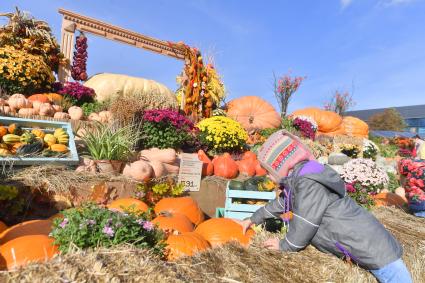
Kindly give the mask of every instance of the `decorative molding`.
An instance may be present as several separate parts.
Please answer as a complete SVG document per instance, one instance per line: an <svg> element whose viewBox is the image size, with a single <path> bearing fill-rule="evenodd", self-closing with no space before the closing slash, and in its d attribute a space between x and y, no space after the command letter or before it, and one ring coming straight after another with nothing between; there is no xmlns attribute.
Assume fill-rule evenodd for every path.
<svg viewBox="0 0 425 283"><path fill-rule="evenodd" d="M184 49L175 44L165 41L153 38L128 30L85 16L69 11L63 9L59 9L59 13L63 15L63 19L64 23L71 22L75 24L75 29L79 30L109 39L117 41L164 55L183 60L185 59L185 54ZM70 28L62 26L62 29L68 30Z"/></svg>

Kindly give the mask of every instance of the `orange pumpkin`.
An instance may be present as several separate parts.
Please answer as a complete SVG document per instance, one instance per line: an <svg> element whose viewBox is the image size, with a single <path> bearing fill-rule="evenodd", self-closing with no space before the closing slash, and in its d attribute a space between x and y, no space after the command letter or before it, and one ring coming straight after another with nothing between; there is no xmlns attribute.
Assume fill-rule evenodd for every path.
<svg viewBox="0 0 425 283"><path fill-rule="evenodd" d="M237 161L238 167L239 172L248 176L254 176L256 172L255 168L256 164L253 160L249 159L244 159L240 161Z"/></svg>
<svg viewBox="0 0 425 283"><path fill-rule="evenodd" d="M203 176L209 176L213 175L214 171L214 167L212 162L210 159L203 150L199 150L198 152L198 156L199 160L203 162L202 175Z"/></svg>
<svg viewBox="0 0 425 283"><path fill-rule="evenodd" d="M2 126L0 126L0 140L2 136L3 137L4 135L8 134L8 131L6 127Z"/></svg>
<svg viewBox="0 0 425 283"><path fill-rule="evenodd" d="M268 174L267 170L264 169L258 161L255 167L255 175L258 176L266 176Z"/></svg>
<svg viewBox="0 0 425 283"><path fill-rule="evenodd" d="M58 247L54 245L54 239L49 237L45 235L29 235L27 236L23 236L10 241L0 247L0 271L5 269L10 270L18 267L23 266L31 262L41 262L46 261L50 259L54 256L59 253Z"/></svg>
<svg viewBox="0 0 425 283"><path fill-rule="evenodd" d="M224 153L223 155L215 157L212 162L214 167L214 175L230 179L237 177L238 173L238 165L231 157L229 153Z"/></svg>
<svg viewBox="0 0 425 283"><path fill-rule="evenodd" d="M227 105L227 116L237 121L248 131L255 130L259 130L269 128L275 128L279 127L281 123L281 119L278 113L271 104L261 98L257 96L244 96L230 101Z"/></svg>
<svg viewBox="0 0 425 283"><path fill-rule="evenodd" d="M209 244L213 247L221 245L231 241L235 241L241 244L241 245L248 246L250 242L250 240L254 233L253 229L248 229L245 235L243 233L242 227L237 223L230 219L226 218L212 218L200 224L195 230L196 233L198 233L209 242Z"/></svg>
<svg viewBox="0 0 425 283"><path fill-rule="evenodd" d="M166 241L167 247L166 246L167 254L167 260L175 260L181 257L186 256L192 256L196 253L204 251L210 248L209 243L200 235L194 232L188 232L178 235L170 235Z"/></svg>
<svg viewBox="0 0 425 283"><path fill-rule="evenodd" d="M356 137L360 137L367 138L369 133L369 129L368 124L360 119L359 119L355 117L347 116L343 118L343 122L342 123L347 134L347 135Z"/></svg>
<svg viewBox="0 0 425 283"><path fill-rule="evenodd" d="M0 221L0 233L1 233L7 229L8 227L4 222Z"/></svg>
<svg viewBox="0 0 425 283"><path fill-rule="evenodd" d="M54 93L45 93L44 95L48 98L50 102L56 104L56 105L60 105L62 101L62 97L63 98L60 94Z"/></svg>
<svg viewBox="0 0 425 283"><path fill-rule="evenodd" d="M32 102L37 101L44 103L49 103L50 101L48 97L46 95L42 94L35 94L30 96L29 95L28 100Z"/></svg>
<svg viewBox="0 0 425 283"><path fill-rule="evenodd" d="M176 198L164 198L159 201L155 206L154 211L158 215L162 212L168 212L172 214L179 213L185 215L193 224L197 225L204 221L204 215L196 202L190 197L178 197Z"/></svg>
<svg viewBox="0 0 425 283"><path fill-rule="evenodd" d="M242 156L243 161L244 160L248 159L253 160L257 160L257 156L254 152L250 151L246 151Z"/></svg>
<svg viewBox="0 0 425 283"><path fill-rule="evenodd" d="M400 208L407 204L407 200L398 195L394 193L380 193L374 196L373 197L374 201L377 206L393 206L400 207Z"/></svg>
<svg viewBox="0 0 425 283"><path fill-rule="evenodd" d="M189 218L188 219L185 215L178 213L172 213L165 211L166 212L161 212L157 217L152 220L153 223L158 225L158 226L161 230L173 232L176 231L180 233L188 232L192 232L194 229L194 227L192 223Z"/></svg>
<svg viewBox="0 0 425 283"><path fill-rule="evenodd" d="M52 226L52 220L32 220L30 221L26 221L15 225L10 227L4 231L0 235L0 245L4 244L12 240L23 236L32 235L47 235L51 232Z"/></svg>
<svg viewBox="0 0 425 283"><path fill-rule="evenodd" d="M109 209L112 209L120 211L131 210L135 210L139 212L147 212L149 208L147 204L144 203L144 202L137 199L131 198L122 198L114 201L110 204L108 206Z"/></svg>
<svg viewBox="0 0 425 283"><path fill-rule="evenodd" d="M318 108L306 108L299 110L295 111L291 116L295 117L296 116L308 116L314 119L318 126L318 131L326 133L335 131L339 128L342 123L342 117L335 112L322 110Z"/></svg>

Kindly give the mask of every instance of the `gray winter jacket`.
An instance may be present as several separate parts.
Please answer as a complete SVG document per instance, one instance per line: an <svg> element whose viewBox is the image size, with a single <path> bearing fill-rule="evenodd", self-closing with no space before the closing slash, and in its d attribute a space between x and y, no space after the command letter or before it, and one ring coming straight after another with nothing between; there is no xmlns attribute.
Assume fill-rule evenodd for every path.
<svg viewBox="0 0 425 283"><path fill-rule="evenodd" d="M289 208L293 212L293 217L289 224L285 239L280 241L280 249L284 251L298 251L304 248L310 243L322 252L331 253L339 257L348 257L362 267L369 270L378 269L402 257L402 248L397 241L374 216L358 205L346 194L345 185L338 173L328 166L324 166L315 161L298 163L290 176L282 180L284 191L281 196L257 211L251 216L251 221L256 224L263 223L265 219L279 216ZM284 192L288 197L284 199Z"/></svg>

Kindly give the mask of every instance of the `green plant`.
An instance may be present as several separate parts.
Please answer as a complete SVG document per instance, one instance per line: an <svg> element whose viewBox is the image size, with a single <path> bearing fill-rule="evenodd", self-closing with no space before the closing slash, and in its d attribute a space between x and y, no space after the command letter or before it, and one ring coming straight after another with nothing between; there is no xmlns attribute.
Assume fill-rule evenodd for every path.
<svg viewBox="0 0 425 283"><path fill-rule="evenodd" d="M280 129L276 128L265 128L267 129L260 130L260 135L264 137L265 138L267 138Z"/></svg>
<svg viewBox="0 0 425 283"><path fill-rule="evenodd" d="M136 197L149 204L153 205L161 199L165 197L177 197L183 195L184 191L184 184L182 183L176 184L175 180L169 179L168 181L157 183L139 184L136 189Z"/></svg>
<svg viewBox="0 0 425 283"><path fill-rule="evenodd" d="M286 116L282 118L282 122L281 127L282 129L286 130L291 133L296 133L297 131L293 124L293 120L290 118Z"/></svg>
<svg viewBox="0 0 425 283"><path fill-rule="evenodd" d="M375 161L379 150L377 145L371 141L369 140L365 140L363 144L363 157L365 158L369 158Z"/></svg>
<svg viewBox="0 0 425 283"><path fill-rule="evenodd" d="M0 185L0 218L4 218L10 216L14 216L23 211L24 205L24 200L20 193L19 189L17 187L9 185Z"/></svg>
<svg viewBox="0 0 425 283"><path fill-rule="evenodd" d="M394 193L396 188L400 187L400 183L398 178L396 174L389 172L387 172L388 177L389 181L387 188L390 192Z"/></svg>
<svg viewBox="0 0 425 283"><path fill-rule="evenodd" d="M349 196L361 206L369 210L373 207L375 203L370 193L367 188L366 188L356 181L355 183L350 184L346 184L346 189Z"/></svg>
<svg viewBox="0 0 425 283"><path fill-rule="evenodd" d="M119 127L116 123L112 124L104 124L97 122L90 125L84 125L84 134L82 139L86 145L89 153L92 158L96 160L118 160L125 161L132 155L134 147L139 137L139 130L135 125L130 125Z"/></svg>
<svg viewBox="0 0 425 283"><path fill-rule="evenodd" d="M397 145L389 144L379 144L378 146L380 151L380 155L383 157L388 158L394 158L397 154L399 149Z"/></svg>
<svg viewBox="0 0 425 283"><path fill-rule="evenodd" d="M359 146L351 144L343 144L341 145L340 146L340 152L352 158L357 158L360 152L360 150Z"/></svg>
<svg viewBox="0 0 425 283"><path fill-rule="evenodd" d="M382 112L377 113L373 115L369 118L368 123L371 129L374 130L401 131L402 131L406 128L406 124L403 117L401 115L396 109L392 108L388 109L387 109Z"/></svg>
<svg viewBox="0 0 425 283"><path fill-rule="evenodd" d="M91 113L98 112L102 111L107 110L109 103L106 101L100 102L96 101L94 102L87 102L82 104L81 107L83 111L84 115L84 116L88 117Z"/></svg>
<svg viewBox="0 0 425 283"><path fill-rule="evenodd" d="M73 246L84 249L88 248L105 247L109 247L124 244L131 244L139 248L145 248L152 249L154 253L162 255L164 246L163 242L164 236L162 232L156 228L154 224L150 221L150 214L130 212L123 213L106 209L93 204L85 204L80 207L62 211L63 218L56 218L53 223L53 228L51 234L59 248L60 251L64 253L69 252Z"/></svg>

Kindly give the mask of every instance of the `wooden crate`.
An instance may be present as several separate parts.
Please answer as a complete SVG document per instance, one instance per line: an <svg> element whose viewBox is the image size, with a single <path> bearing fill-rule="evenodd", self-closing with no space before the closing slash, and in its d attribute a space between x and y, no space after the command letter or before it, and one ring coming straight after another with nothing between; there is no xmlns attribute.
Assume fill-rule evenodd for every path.
<svg viewBox="0 0 425 283"><path fill-rule="evenodd" d="M0 163L4 165L9 165L7 164L16 165L37 165L51 163L56 163L68 165L76 165L79 163L79 159L78 154L75 143L71 124L64 122L57 122L41 120L26 119L20 118L0 116L0 124L4 126L8 126L9 124L16 123L24 129L30 130L37 127L47 131L44 131L48 133L53 133L55 129L60 128L64 128L69 136L69 142L68 147L70 151L69 156L61 158L57 157L13 157L15 156L7 157L0 157Z"/></svg>
<svg viewBox="0 0 425 283"><path fill-rule="evenodd" d="M276 192L273 191L271 192L247 191L243 190L230 190L228 182L226 190L226 198L224 212L224 217L228 218L243 219L250 217L255 211L264 206L260 205L242 204L237 204L233 202L235 198L239 199L254 200L263 200L270 201L276 199Z"/></svg>

